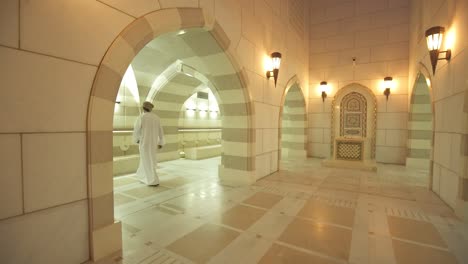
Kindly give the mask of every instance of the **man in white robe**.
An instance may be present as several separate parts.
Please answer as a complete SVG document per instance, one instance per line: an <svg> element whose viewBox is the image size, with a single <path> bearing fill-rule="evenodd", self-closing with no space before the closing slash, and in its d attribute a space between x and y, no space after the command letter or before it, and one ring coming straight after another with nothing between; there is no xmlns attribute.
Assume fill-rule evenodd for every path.
<svg viewBox="0 0 468 264"><path fill-rule="evenodd" d="M162 148L164 144L164 136L162 127L160 123L160 118L155 114L151 112L154 106L151 102L144 102L143 107L144 113L138 117L135 123L133 136L135 143L139 143L140 159L139 166L136 174L139 180L147 185L155 186L159 186L159 179L156 172L157 160L157 150Z"/></svg>

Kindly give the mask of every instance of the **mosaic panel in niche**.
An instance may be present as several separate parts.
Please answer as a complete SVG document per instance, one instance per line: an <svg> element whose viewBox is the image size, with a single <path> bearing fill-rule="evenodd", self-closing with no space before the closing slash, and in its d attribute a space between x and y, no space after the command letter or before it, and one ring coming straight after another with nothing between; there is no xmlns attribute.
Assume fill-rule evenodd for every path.
<svg viewBox="0 0 468 264"><path fill-rule="evenodd" d="M340 136L356 136L365 137L367 130L367 102L364 96L357 92L353 92L343 97L340 107Z"/></svg>
<svg viewBox="0 0 468 264"><path fill-rule="evenodd" d="M346 113L345 115L345 119L346 127L349 128L361 128L361 114L351 113Z"/></svg>

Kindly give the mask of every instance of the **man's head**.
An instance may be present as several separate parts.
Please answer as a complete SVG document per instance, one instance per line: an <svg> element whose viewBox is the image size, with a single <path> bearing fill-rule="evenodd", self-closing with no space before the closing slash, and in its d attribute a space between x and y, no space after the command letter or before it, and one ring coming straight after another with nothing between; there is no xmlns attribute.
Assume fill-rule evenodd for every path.
<svg viewBox="0 0 468 264"><path fill-rule="evenodd" d="M144 102L142 107L145 112L151 112L154 107L154 105L150 102L146 101Z"/></svg>

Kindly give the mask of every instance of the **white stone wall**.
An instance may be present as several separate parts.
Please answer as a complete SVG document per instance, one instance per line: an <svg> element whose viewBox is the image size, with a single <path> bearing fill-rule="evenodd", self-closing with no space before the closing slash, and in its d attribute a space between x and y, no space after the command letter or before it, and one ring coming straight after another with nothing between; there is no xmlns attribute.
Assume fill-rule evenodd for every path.
<svg viewBox="0 0 468 264"><path fill-rule="evenodd" d="M0 208L0 255L4 263L82 263L90 258L89 241L93 240L93 255L97 259L120 250L118 224L112 224L112 178L88 179L87 116L91 90L97 70L107 50L125 28L139 17L156 10L173 7L201 7L207 20L215 20L230 40L229 50L238 66L247 73L249 98L255 117L249 128L257 130L250 155L255 156L255 176L259 178L277 170L278 150L278 121L280 102L287 81L296 75L307 92L308 80L308 26L300 24L301 19L291 19L288 1L272 1L192 0L182 1L162 0L158 1L62 0L24 1L8 0L0 2L0 78L2 82L0 101L0 164L3 171L0 175L0 198L9 204ZM264 60L266 55L277 50L284 55L277 88L265 78ZM112 170L111 163L101 163L92 167L96 175ZM112 142L112 133L96 133L96 142ZM93 227L88 222L88 202L93 199ZM112 119L94 121L93 125L106 127ZM102 103L103 109L110 109L109 102L96 97L93 101ZM303 3L304 7L294 10L308 11L306 1L293 1ZM131 46L121 46L122 50L132 50ZM106 63L119 65L118 60ZM96 147L96 152L107 152ZM105 243L112 238L115 243Z"/></svg>
<svg viewBox="0 0 468 264"><path fill-rule="evenodd" d="M405 164L406 152L408 106L408 56L409 2L405 0L360 0L352 1L338 0L336 1L313 1L311 6L310 25L309 127L309 135L308 156L326 158L330 157L331 102L337 91L348 84L353 83L358 83L371 89L377 97L377 127L376 158L377 162ZM383 79L387 76L393 77L395 86L387 102L383 93ZM327 81L331 89L326 100L322 102L319 85L320 81ZM354 66L352 57L357 57Z"/></svg>
<svg viewBox="0 0 468 264"><path fill-rule="evenodd" d="M417 0L411 2L410 55L410 83L416 80L418 72L422 72L430 78L435 118L434 123L435 133L434 140L432 189L464 219L468 219L468 207L467 202L468 198L467 161L466 157L467 153L468 111L467 102L468 76L466 71L468 63L467 37L468 33L467 1L453 1ZM434 26L444 26L447 32L442 48L443 49L452 48L452 59L448 62L440 60L438 63L436 72L433 76L428 52L424 35L424 31Z"/></svg>

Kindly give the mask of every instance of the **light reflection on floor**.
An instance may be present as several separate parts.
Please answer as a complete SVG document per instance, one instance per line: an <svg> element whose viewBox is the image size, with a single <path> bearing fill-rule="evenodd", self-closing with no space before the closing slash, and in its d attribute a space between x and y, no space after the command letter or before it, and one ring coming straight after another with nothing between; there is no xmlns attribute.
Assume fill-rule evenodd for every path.
<svg viewBox="0 0 468 264"><path fill-rule="evenodd" d="M468 254L465 247L468 243L468 229L438 197L427 189L427 177L424 173L393 165L379 165L378 173L328 168L322 168L318 159L295 162L282 161L280 171L262 179L252 186L233 188L219 185L217 175L220 157L198 161L182 160L160 163L161 187L147 187L141 184L131 175L115 179L115 217L123 223L124 256L115 263L445 263L468 263Z"/></svg>

